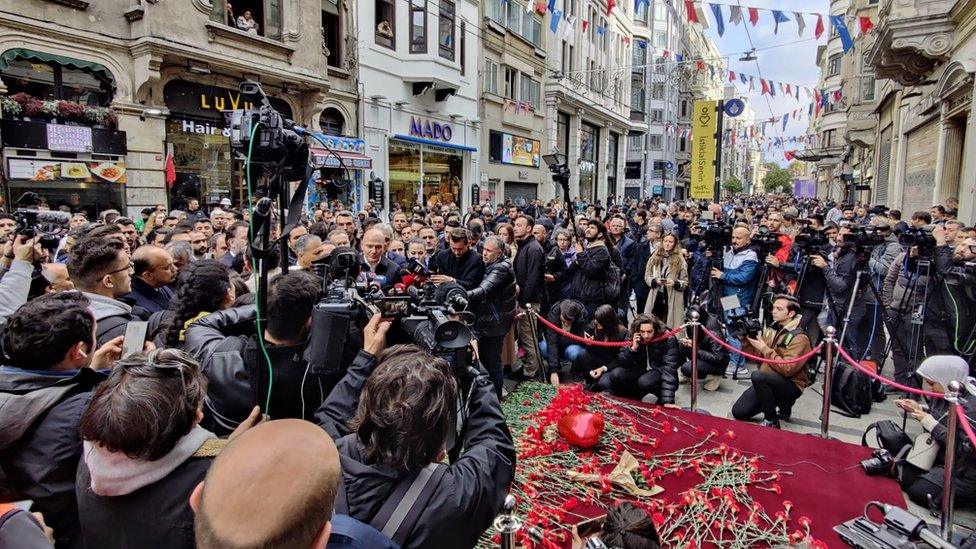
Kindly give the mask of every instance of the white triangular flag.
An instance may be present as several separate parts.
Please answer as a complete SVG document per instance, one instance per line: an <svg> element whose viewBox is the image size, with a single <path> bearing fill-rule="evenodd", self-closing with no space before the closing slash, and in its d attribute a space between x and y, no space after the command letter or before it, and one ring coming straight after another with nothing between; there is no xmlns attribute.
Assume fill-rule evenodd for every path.
<svg viewBox="0 0 976 549"><path fill-rule="evenodd" d="M525 13L530 14L531 14L534 8L534 0L527 0L525 8Z"/></svg>
<svg viewBox="0 0 976 549"><path fill-rule="evenodd" d="M576 16L570 14L565 20L565 26L563 32L563 38L568 39L575 25L576 20Z"/></svg>
<svg viewBox="0 0 976 549"><path fill-rule="evenodd" d="M798 28L798 33L800 37L802 37L805 29L805 22L802 13L794 12L795 20L797 24Z"/></svg>
<svg viewBox="0 0 976 549"><path fill-rule="evenodd" d="M739 25L742 21L742 15L741 6L730 6L730 16L729 21L735 25Z"/></svg>

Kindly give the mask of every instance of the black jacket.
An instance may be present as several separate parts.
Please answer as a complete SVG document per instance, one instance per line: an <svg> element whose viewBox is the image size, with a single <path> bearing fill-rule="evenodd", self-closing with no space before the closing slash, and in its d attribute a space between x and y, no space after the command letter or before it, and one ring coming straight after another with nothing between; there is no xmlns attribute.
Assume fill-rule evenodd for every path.
<svg viewBox="0 0 976 549"><path fill-rule="evenodd" d="M632 238L625 234L623 234L620 241L617 242L614 246L620 255L621 261L619 267L621 268L622 274L629 276L631 271L633 261L636 250L636 244Z"/></svg>
<svg viewBox="0 0 976 549"><path fill-rule="evenodd" d="M513 479L516 455L514 445L492 385L481 368L480 373L472 382L467 421L459 440L464 450L460 457L450 464L414 528L404 549L425 548L472 548L500 510ZM342 466L343 486L350 516L367 523L379 510L394 488L407 473L382 465L365 462L363 446L354 433L350 433L347 423L355 414L360 391L376 364L375 357L365 352L360 352L345 376L315 415L316 420L336 442Z"/></svg>
<svg viewBox="0 0 976 549"><path fill-rule="evenodd" d="M561 326L560 310L563 302L568 301L573 304L576 311L576 316L569 332L578 336L583 336L589 323L588 313L583 305L577 301L565 300L554 304L548 313L546 318L551 323L557 326ZM551 368L558 368L561 358L562 348L571 344L580 344L548 327L544 331L547 349L547 359Z"/></svg>
<svg viewBox="0 0 976 549"><path fill-rule="evenodd" d="M535 238L531 235L518 243L518 249L514 264L516 278L520 287L518 302L523 305L531 303L541 303L543 297L544 281L545 255L541 246Z"/></svg>
<svg viewBox="0 0 976 549"><path fill-rule="evenodd" d="M0 439L0 497L6 500L32 499L32 510L43 513L46 523L53 529L58 547L81 547L78 512L74 489L76 471L82 452L82 445L78 431L81 416L87 407L95 387L106 378L106 374L86 368L62 374L3 368L0 372Z"/></svg>
<svg viewBox="0 0 976 549"><path fill-rule="evenodd" d="M150 314L160 311L168 309L170 301L174 294L173 290L167 287L156 289L152 287L141 279L133 276L131 283L131 292L119 299L134 308L138 307L146 311Z"/></svg>
<svg viewBox="0 0 976 549"><path fill-rule="evenodd" d="M384 290L401 281L401 269L394 261L390 259L384 254L374 270L370 268L360 253L360 262L363 273L373 273L377 276L385 277L385 281L381 285Z"/></svg>
<svg viewBox="0 0 976 549"><path fill-rule="evenodd" d="M661 374L661 392L659 404L674 404L674 396L678 386L677 371L679 359L679 353L677 341L673 336L663 340L647 345L640 346L636 352L632 351L630 346L623 347L620 351L618 357L619 367L634 369L642 371L658 370Z"/></svg>
<svg viewBox="0 0 976 549"><path fill-rule="evenodd" d="M729 351L699 329L697 348L698 367L700 370L715 371L724 370L729 362ZM717 315L708 315L708 318L704 321L705 327L714 334L723 334L723 328ZM691 352L691 347L680 347L683 361L690 360ZM691 337L689 328L689 337Z"/></svg>
<svg viewBox="0 0 976 549"><path fill-rule="evenodd" d="M648 292L649 288L644 279L647 264L651 256L650 241L645 237L634 244L630 264L629 277L632 287L636 291Z"/></svg>
<svg viewBox="0 0 976 549"><path fill-rule="evenodd" d="M605 246L594 246L577 253L576 260L573 266L574 274L572 285L573 298L580 301L599 302L608 303L606 292L606 282L611 262L611 255L609 249Z"/></svg>
<svg viewBox="0 0 976 549"><path fill-rule="evenodd" d="M126 495L109 497L97 495L91 489L91 478L89 470L83 459L78 468L76 482L76 491L83 538L87 548L121 549L158 547L194 549L195 545L194 528L194 514L188 503L189 497L196 485L203 481L212 461L213 457L191 457L162 479Z"/></svg>
<svg viewBox="0 0 976 549"><path fill-rule="evenodd" d="M443 274L451 277L466 290L472 290L479 285L485 273L485 266L480 256L474 251L469 249L462 257L458 258L451 249L445 249L435 254L429 264L429 270L435 274Z"/></svg>
<svg viewBox="0 0 976 549"><path fill-rule="evenodd" d="M479 285L468 292L469 309L477 315L477 326L481 335L488 336L500 336L505 335L514 323L516 311L515 280L515 275L513 267L507 258L503 258L487 266L484 276Z"/></svg>
<svg viewBox="0 0 976 549"><path fill-rule="evenodd" d="M554 277L554 281L546 284L546 292L550 303L554 303L561 300L569 298L571 282L573 277L573 273L569 268L566 263L563 252L557 246L553 246L546 255L546 259L544 274L550 274Z"/></svg>

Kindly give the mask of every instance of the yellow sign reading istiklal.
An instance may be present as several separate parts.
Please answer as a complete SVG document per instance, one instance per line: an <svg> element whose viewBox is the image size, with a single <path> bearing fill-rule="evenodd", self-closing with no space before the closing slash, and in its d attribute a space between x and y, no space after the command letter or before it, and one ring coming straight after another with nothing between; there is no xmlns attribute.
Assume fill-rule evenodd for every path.
<svg viewBox="0 0 976 549"><path fill-rule="evenodd" d="M716 149L717 147L716 137L718 116L717 111L717 101L708 101L700 100L694 102L693 119L693 129L690 196L694 199L714 199Z"/></svg>

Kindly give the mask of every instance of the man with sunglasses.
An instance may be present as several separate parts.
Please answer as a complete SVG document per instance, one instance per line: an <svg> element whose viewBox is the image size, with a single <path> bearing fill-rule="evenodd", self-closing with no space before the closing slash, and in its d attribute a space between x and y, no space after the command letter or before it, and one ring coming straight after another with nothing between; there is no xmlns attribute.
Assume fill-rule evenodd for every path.
<svg viewBox="0 0 976 549"><path fill-rule="evenodd" d="M71 280L90 302L90 308L97 322L96 333L97 344L101 345L117 336L124 335L128 322L140 319L130 306L119 299L131 292L133 265L125 244L117 238L105 237L86 237L73 249L67 267Z"/></svg>

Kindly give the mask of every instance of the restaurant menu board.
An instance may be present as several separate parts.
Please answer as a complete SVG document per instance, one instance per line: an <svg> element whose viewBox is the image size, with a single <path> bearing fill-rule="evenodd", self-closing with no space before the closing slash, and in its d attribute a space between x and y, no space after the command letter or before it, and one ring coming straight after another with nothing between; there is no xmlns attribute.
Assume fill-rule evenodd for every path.
<svg viewBox="0 0 976 549"><path fill-rule="evenodd" d="M47 124L47 141L49 150L59 152L91 152L93 149L92 136L92 131L91 127L56 124Z"/></svg>
<svg viewBox="0 0 976 549"><path fill-rule="evenodd" d="M97 182L126 183L126 169L125 162L97 162L65 161L11 158L8 163L8 177L12 180Z"/></svg>
<svg viewBox="0 0 976 549"><path fill-rule="evenodd" d="M502 163L534 167L539 167L541 158L541 145L540 141L534 140L505 133L502 133Z"/></svg>

